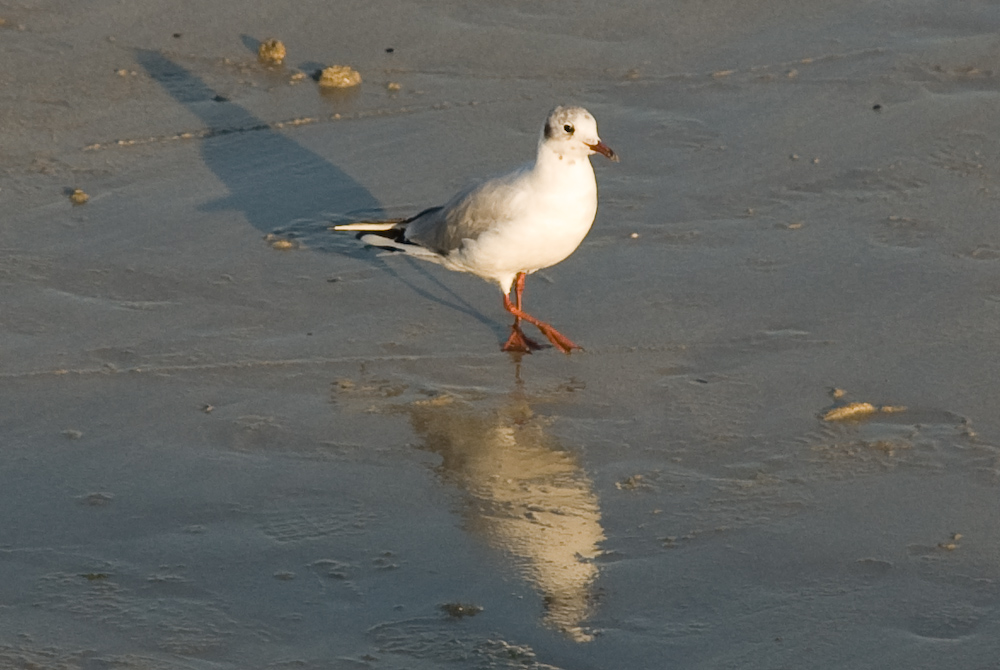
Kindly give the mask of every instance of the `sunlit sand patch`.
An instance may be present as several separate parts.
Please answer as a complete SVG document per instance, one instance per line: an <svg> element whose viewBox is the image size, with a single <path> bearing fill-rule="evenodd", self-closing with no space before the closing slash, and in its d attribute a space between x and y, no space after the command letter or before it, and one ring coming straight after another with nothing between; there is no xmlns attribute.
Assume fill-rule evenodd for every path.
<svg viewBox="0 0 1000 670"><path fill-rule="evenodd" d="M323 69L319 74L318 82L321 87L334 88L348 88L359 85L362 81L360 73L348 66L334 65Z"/></svg>

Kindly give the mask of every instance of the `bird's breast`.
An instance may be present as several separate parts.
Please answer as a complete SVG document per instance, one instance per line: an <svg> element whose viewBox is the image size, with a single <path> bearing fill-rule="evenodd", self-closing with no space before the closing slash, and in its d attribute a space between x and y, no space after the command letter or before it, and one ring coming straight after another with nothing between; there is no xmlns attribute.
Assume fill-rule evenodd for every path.
<svg viewBox="0 0 1000 670"><path fill-rule="evenodd" d="M585 186L562 191L549 188L541 192L537 191L514 209L515 215L478 236L475 240L469 240L454 252L454 260L483 277L501 277L520 272L531 272L557 264L573 253L588 233L596 215L597 203L596 184L591 189Z"/></svg>

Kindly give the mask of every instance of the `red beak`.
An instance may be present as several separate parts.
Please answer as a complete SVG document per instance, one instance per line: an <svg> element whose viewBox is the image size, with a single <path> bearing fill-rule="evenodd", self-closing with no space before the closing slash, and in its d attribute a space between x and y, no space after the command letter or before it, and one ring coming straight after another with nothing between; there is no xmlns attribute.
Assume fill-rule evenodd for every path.
<svg viewBox="0 0 1000 670"><path fill-rule="evenodd" d="M600 153L613 162L619 162L619 157L613 150L602 141L598 141L596 144L586 144L593 152Z"/></svg>

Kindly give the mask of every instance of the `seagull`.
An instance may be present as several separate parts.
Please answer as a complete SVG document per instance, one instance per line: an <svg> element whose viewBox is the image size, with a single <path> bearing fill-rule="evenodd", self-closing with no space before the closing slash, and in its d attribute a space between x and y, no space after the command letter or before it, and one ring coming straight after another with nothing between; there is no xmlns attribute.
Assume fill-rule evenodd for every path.
<svg viewBox="0 0 1000 670"><path fill-rule="evenodd" d="M598 203L596 178L589 156L598 153L617 163L618 155L600 139L594 117L582 107L558 107L550 112L541 131L535 162L460 191L444 205L427 209L409 218L380 221L367 221L334 226L334 231L356 231L360 240L369 245L406 254L457 271L466 272L498 284L503 295L503 308L515 318L503 351L527 353L543 347L523 333L520 324L523 320L535 326L555 347L567 354L581 347L551 326L521 309L526 275L562 262L576 250L594 223Z"/></svg>

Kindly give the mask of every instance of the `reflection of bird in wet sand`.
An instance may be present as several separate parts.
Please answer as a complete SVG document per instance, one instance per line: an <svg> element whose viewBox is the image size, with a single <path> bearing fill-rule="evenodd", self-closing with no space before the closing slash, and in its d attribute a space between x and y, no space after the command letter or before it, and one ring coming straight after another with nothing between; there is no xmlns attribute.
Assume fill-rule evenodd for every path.
<svg viewBox="0 0 1000 670"><path fill-rule="evenodd" d="M597 545L604 539L599 504L591 483L570 452L564 451L548 436L523 397L516 393L513 401L498 410L484 414L475 412L468 404L447 395L412 404L409 409L414 430L424 439L424 448L442 455L442 472L479 503L469 507L469 528L495 547L514 555L527 579L543 594L546 604L546 621L579 642L593 639L580 625L591 612L592 589L598 570L593 560L601 553Z"/></svg>
<svg viewBox="0 0 1000 670"><path fill-rule="evenodd" d="M589 156L597 152L616 162L619 158L598 136L596 121L590 113L580 107L557 107L549 114L541 133L535 162L461 192L442 206L430 208L406 220L363 222L334 226L337 231L358 231L360 239L370 245L401 252L498 283L502 292L504 308L515 317L510 336L502 350L528 353L541 346L523 334L519 325L522 319L536 326L555 346L567 354L580 347L550 325L522 311L522 297L526 275L561 262L575 251L590 229L597 211L597 184ZM513 288L514 302L509 298Z"/></svg>

